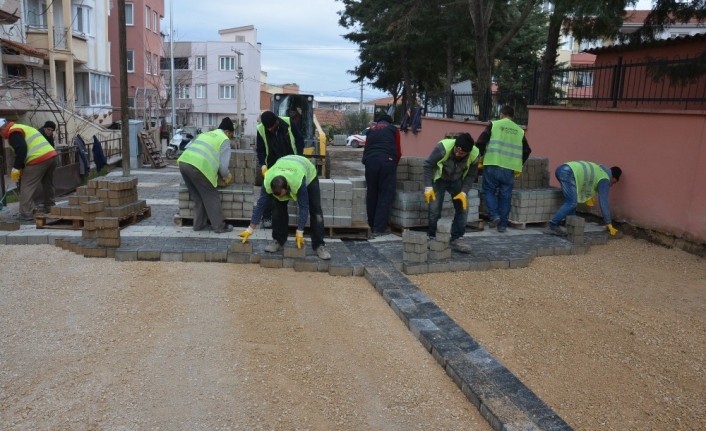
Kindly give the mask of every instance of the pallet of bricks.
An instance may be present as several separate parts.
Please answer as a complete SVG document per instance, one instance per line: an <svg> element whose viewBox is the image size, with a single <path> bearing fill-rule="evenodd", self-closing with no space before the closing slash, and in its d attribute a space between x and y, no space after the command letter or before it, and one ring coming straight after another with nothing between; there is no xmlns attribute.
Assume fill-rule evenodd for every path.
<svg viewBox="0 0 706 431"><path fill-rule="evenodd" d="M257 165L255 152L250 149L237 149L232 151L228 169L233 176L233 181L227 186L219 179L218 191L224 218L228 221L237 221L242 222L249 221L253 211L254 203L257 199L254 186L256 178ZM194 201L191 197L185 183L181 182L179 193L179 211L174 217L175 225L180 226L193 226L194 210Z"/></svg>
<svg viewBox="0 0 706 431"><path fill-rule="evenodd" d="M321 198L321 203L325 227L330 238L369 238L370 230L367 221L366 198L366 184L364 176L345 179L319 179ZM298 206L295 202L290 200L288 204L289 226L298 226ZM306 226L310 226L310 220L306 220Z"/></svg>
<svg viewBox="0 0 706 431"><path fill-rule="evenodd" d="M390 217L390 223L394 230L400 231L410 228L428 227L428 205L424 198L424 181L423 166L425 159L416 157L402 157L398 166L396 190ZM479 218L478 208L479 210L480 201L477 190L471 189L467 195L468 209L467 223L475 223ZM441 217L448 218L453 218L455 213L452 198L449 194L445 193L442 209Z"/></svg>
<svg viewBox="0 0 706 431"><path fill-rule="evenodd" d="M510 227L524 229L529 224L547 224L563 204L563 195L561 189L549 186L550 174L548 169L549 163L548 158L530 157L524 165L522 174L514 181L509 217ZM481 199L480 213L487 214L487 210L484 199ZM478 178L478 183L473 186L481 194L482 177Z"/></svg>
<svg viewBox="0 0 706 431"><path fill-rule="evenodd" d="M75 195L68 196L68 203L52 207L49 214L35 217L37 228L81 229L94 215L86 213L84 204L91 202L103 202L103 207L96 216L101 217L112 217L118 219L119 226L124 227L132 224L151 215L151 208L146 205L146 201L138 199L137 187L138 181L136 177L101 177L90 180L86 186L77 187ZM69 225L64 224L66 221Z"/></svg>

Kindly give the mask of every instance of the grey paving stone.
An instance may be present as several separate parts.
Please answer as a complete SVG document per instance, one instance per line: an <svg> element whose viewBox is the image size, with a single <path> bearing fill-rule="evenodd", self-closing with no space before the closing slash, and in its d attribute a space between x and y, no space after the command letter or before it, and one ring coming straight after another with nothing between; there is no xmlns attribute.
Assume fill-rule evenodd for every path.
<svg viewBox="0 0 706 431"><path fill-rule="evenodd" d="M262 256L254 253L249 255L249 262L252 264L259 264L261 260Z"/></svg>
<svg viewBox="0 0 706 431"><path fill-rule="evenodd" d="M162 251L160 256L160 260L162 261L166 261L177 262L183 261L183 253L181 252L167 251Z"/></svg>
<svg viewBox="0 0 706 431"><path fill-rule="evenodd" d="M263 256L260 260L260 266L264 268L283 268L283 260L281 257L277 257Z"/></svg>
<svg viewBox="0 0 706 431"><path fill-rule="evenodd" d="M509 262L509 268L512 269L528 267L531 262L531 259L527 258L523 259L511 259Z"/></svg>
<svg viewBox="0 0 706 431"><path fill-rule="evenodd" d="M49 243L49 239L48 235L33 235L27 237L27 244L30 245L40 245L47 244Z"/></svg>
<svg viewBox="0 0 706 431"><path fill-rule="evenodd" d="M293 265L293 269L298 272L318 272L318 261L316 260L303 259L299 259L294 261Z"/></svg>
<svg viewBox="0 0 706 431"><path fill-rule="evenodd" d="M490 269L509 269L510 265L510 261L508 260L492 260L488 263L490 263Z"/></svg>
<svg viewBox="0 0 706 431"><path fill-rule="evenodd" d="M205 252L205 261L208 262L216 262L223 263L227 262L228 258L228 252L226 251L215 251L211 252Z"/></svg>
<svg viewBox="0 0 706 431"><path fill-rule="evenodd" d="M282 261L282 267L285 268L293 268L294 263L295 259L289 258L283 258Z"/></svg>
<svg viewBox="0 0 706 431"><path fill-rule="evenodd" d="M115 260L118 261L137 261L138 259L138 251L136 250L131 251L129 250L122 250L118 249L115 253Z"/></svg>
<svg viewBox="0 0 706 431"><path fill-rule="evenodd" d="M137 260L144 261L159 261L161 258L161 250L139 250L138 248L137 255Z"/></svg>
<svg viewBox="0 0 706 431"><path fill-rule="evenodd" d="M307 254L307 249L305 248L299 249L295 247L284 247L283 255L287 258L305 258Z"/></svg>
<svg viewBox="0 0 706 431"><path fill-rule="evenodd" d="M27 245L28 243L28 237L26 236L14 235L10 236L6 236L6 244L9 245Z"/></svg>
<svg viewBox="0 0 706 431"><path fill-rule="evenodd" d="M412 275L424 274L428 273L428 263L403 262L403 271L405 274Z"/></svg>
<svg viewBox="0 0 706 431"><path fill-rule="evenodd" d="M232 252L247 253L252 253L253 251L253 243L249 242L243 244L242 241L241 241L235 240L237 241L233 241L230 248Z"/></svg>
<svg viewBox="0 0 706 431"><path fill-rule="evenodd" d="M327 260L318 260L317 264L317 268L318 272L328 272L329 270L330 262Z"/></svg>
<svg viewBox="0 0 706 431"><path fill-rule="evenodd" d="M404 292L398 289L388 289L384 291L382 295L388 304L394 299L407 299L407 297Z"/></svg>
<svg viewBox="0 0 706 431"><path fill-rule="evenodd" d="M340 266L331 264L330 263L328 273L329 271L329 275L334 276L343 276L348 277L353 276L353 267L351 266Z"/></svg>
<svg viewBox="0 0 706 431"><path fill-rule="evenodd" d="M205 252L191 251L184 251L182 254L182 260L185 262L205 262Z"/></svg>
<svg viewBox="0 0 706 431"><path fill-rule="evenodd" d="M242 264L250 264L250 254L244 253L227 252L227 262L229 263Z"/></svg>

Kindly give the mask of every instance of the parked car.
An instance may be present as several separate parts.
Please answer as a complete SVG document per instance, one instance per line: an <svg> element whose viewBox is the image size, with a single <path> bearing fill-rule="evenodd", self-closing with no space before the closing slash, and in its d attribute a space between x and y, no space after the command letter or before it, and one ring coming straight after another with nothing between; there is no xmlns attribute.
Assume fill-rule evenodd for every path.
<svg viewBox="0 0 706 431"><path fill-rule="evenodd" d="M370 129L369 127L365 129L359 134L351 135L346 138L346 145L354 148L358 148L364 146L365 146L367 134Z"/></svg>

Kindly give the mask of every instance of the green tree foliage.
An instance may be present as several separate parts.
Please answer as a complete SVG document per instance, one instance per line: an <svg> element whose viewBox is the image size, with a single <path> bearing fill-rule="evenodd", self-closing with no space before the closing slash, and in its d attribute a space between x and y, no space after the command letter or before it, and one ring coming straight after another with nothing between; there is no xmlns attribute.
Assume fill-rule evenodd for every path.
<svg viewBox="0 0 706 431"><path fill-rule="evenodd" d="M364 111L356 111L351 113L347 114L343 117L343 128L344 133L349 134L355 134L359 133L366 128L370 126L371 118L370 114Z"/></svg>
<svg viewBox="0 0 706 431"><path fill-rule="evenodd" d="M594 41L602 38L616 35L623 23L623 19L627 7L634 4L636 0L554 0L554 9L550 16L547 33L546 48L542 60L542 73L539 80L537 100L539 104L548 104L558 54L559 40L561 34L572 34L577 41Z"/></svg>

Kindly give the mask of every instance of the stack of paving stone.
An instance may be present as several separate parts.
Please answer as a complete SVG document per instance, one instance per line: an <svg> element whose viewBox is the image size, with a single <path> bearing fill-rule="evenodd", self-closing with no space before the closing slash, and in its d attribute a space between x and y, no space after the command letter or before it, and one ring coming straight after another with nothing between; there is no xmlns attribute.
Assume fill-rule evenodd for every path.
<svg viewBox="0 0 706 431"><path fill-rule="evenodd" d="M256 172L260 172L260 168L256 159L256 155L254 151L250 149L240 149L231 151L231 156L229 164L229 170L233 176L232 182L238 184L255 184Z"/></svg>
<svg viewBox="0 0 706 431"><path fill-rule="evenodd" d="M349 179L352 185L352 196L351 219L353 225L366 224L367 226L367 209L366 200L367 190L365 177L354 177Z"/></svg>
<svg viewBox="0 0 706 431"><path fill-rule="evenodd" d="M146 201L138 199L137 186L138 180L134 177L100 177L89 181L87 185L76 188L76 195L69 196L68 205L57 205L52 208L50 214L54 216L81 216L85 220L86 215L82 207L83 203L99 201L103 203L103 208L98 216L107 217L125 218L137 213L141 213L147 208Z"/></svg>
<svg viewBox="0 0 706 431"><path fill-rule="evenodd" d="M345 135L334 135L333 140L333 145L336 146L345 146L346 144L346 140L347 136Z"/></svg>
<svg viewBox="0 0 706 431"><path fill-rule="evenodd" d="M443 260L451 257L451 250L450 245L452 221L451 219L440 219L437 223L437 231L435 239L431 240L428 245L429 246L428 257L431 260Z"/></svg>
<svg viewBox="0 0 706 431"><path fill-rule="evenodd" d="M585 242L585 238L584 234L585 230L585 221L582 217L576 216L566 216L566 229L568 237L568 240L574 244L582 244Z"/></svg>
<svg viewBox="0 0 706 431"><path fill-rule="evenodd" d="M353 190L353 181L344 179L319 179L321 198L322 211L324 216L324 226L348 227L352 226ZM289 219L290 225L296 225L298 220L298 207L296 203L290 200L288 207ZM355 184L360 185L358 180ZM309 225L309 219L306 224Z"/></svg>
<svg viewBox="0 0 706 431"><path fill-rule="evenodd" d="M422 263L427 261L428 257L427 233L407 230L403 232L403 260L407 262L418 263Z"/></svg>
<svg viewBox="0 0 706 431"><path fill-rule="evenodd" d="M227 186L218 188L219 196L223 213L225 219L250 219L256 198L255 199L254 189L252 184L236 184L232 183ZM191 198L188 190L184 183L181 183L179 193L179 216L186 218L194 218L194 202Z"/></svg>
<svg viewBox="0 0 706 431"><path fill-rule="evenodd" d="M514 189L532 189L549 187L550 175L548 168L549 164L549 159L540 157L529 157L523 167L522 174L514 180Z"/></svg>
<svg viewBox="0 0 706 431"><path fill-rule="evenodd" d="M423 196L424 184L423 164L425 159L414 157L402 157L398 166L396 191L390 215L390 224L402 228L428 226L428 206ZM445 193L441 216L444 217L453 216L454 210L451 197Z"/></svg>

